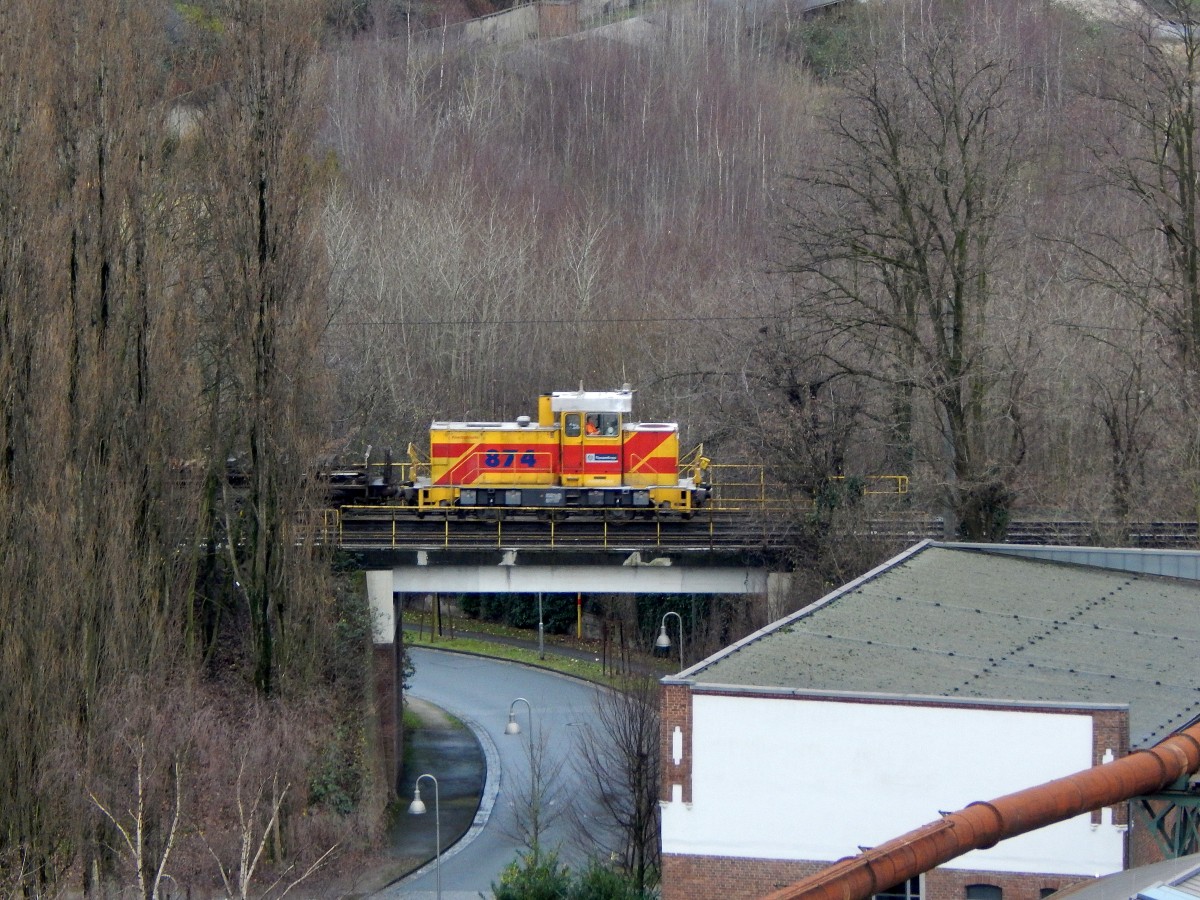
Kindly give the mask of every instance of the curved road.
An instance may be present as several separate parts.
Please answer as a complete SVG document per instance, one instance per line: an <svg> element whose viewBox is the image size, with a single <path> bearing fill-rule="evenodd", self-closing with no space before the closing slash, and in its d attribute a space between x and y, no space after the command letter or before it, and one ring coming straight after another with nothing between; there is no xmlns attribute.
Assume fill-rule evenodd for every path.
<svg viewBox="0 0 1200 900"><path fill-rule="evenodd" d="M491 808L482 827L473 827L462 841L443 853L441 868L442 896L447 899L490 897L491 884L499 879L502 869L515 858L520 842L513 836L516 813L513 804L529 783L530 712L524 703L516 703L516 719L522 731L518 736L504 734L510 706L517 697L524 697L531 705L534 731L545 733L548 759L564 760L559 779L562 796L578 803L577 777L572 766L577 743L584 736L580 724L591 719L597 687L552 672L481 657L409 647L415 670L408 694L437 705L466 722L480 739L488 758L488 776L482 806ZM436 888L435 866L431 863L374 896L381 898L434 898ZM548 828L541 845L550 848L561 846L561 858L568 863L581 862L581 854L571 846L571 828L563 815ZM423 790L431 814L433 810L432 796Z"/></svg>

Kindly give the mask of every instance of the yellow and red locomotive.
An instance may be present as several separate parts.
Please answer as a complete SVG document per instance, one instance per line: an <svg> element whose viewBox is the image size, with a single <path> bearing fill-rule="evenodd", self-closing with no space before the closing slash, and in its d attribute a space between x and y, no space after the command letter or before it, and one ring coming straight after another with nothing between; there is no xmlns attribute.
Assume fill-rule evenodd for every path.
<svg viewBox="0 0 1200 900"><path fill-rule="evenodd" d="M403 499L421 511L456 507L464 510L493 507L544 510L625 510L636 512L672 511L687 516L706 502L710 495L709 462L698 449L680 461L678 427L675 423L632 422L632 391L628 387L615 391L578 391L546 393L539 398L536 422L524 415L511 422L432 422L428 462L414 459L412 479L402 489Z"/></svg>

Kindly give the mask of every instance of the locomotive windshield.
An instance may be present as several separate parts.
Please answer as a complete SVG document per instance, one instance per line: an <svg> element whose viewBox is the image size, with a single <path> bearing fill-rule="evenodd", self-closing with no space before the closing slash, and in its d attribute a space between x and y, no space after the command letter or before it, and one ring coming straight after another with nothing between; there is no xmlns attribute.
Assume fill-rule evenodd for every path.
<svg viewBox="0 0 1200 900"><path fill-rule="evenodd" d="M591 413L586 416L585 425L585 433L589 436L617 436L619 425L618 414L600 413Z"/></svg>

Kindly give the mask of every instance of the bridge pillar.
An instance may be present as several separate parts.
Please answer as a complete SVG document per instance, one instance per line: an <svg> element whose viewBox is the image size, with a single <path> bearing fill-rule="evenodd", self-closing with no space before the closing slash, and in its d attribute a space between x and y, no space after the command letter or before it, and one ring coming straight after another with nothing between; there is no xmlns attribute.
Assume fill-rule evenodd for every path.
<svg viewBox="0 0 1200 900"><path fill-rule="evenodd" d="M768 572L766 579L766 593L767 615L768 622L774 622L780 619L785 615L786 605L790 597L792 585L792 574L785 572Z"/></svg>
<svg viewBox="0 0 1200 900"><path fill-rule="evenodd" d="M383 763L390 794L394 797L398 796L403 755L402 678L400 659L403 648L402 614L397 604L393 588L393 576L391 570L369 570L365 573L369 605L372 617L375 705Z"/></svg>

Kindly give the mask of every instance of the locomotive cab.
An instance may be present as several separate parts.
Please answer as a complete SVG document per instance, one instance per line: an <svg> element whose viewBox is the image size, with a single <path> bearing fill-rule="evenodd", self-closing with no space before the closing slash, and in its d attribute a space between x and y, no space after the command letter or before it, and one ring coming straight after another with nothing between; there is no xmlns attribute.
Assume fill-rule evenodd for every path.
<svg viewBox="0 0 1200 900"><path fill-rule="evenodd" d="M613 488L622 486L622 447L623 441L622 420L632 409L632 391L598 392L581 392L557 392L548 396L552 417L559 426L560 444L560 471L563 488Z"/></svg>

